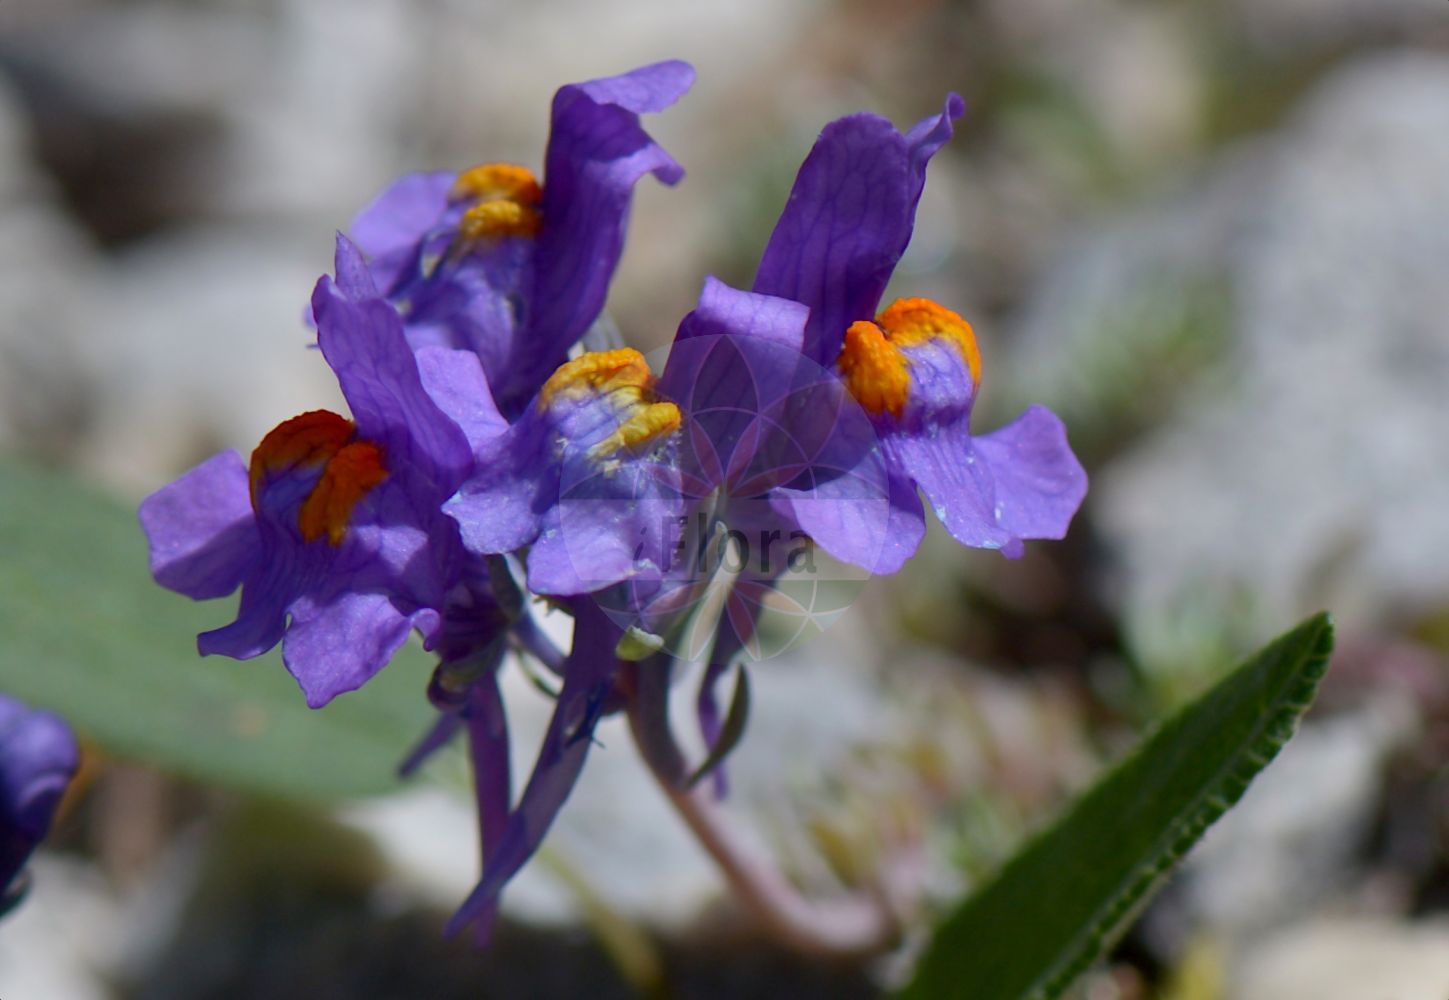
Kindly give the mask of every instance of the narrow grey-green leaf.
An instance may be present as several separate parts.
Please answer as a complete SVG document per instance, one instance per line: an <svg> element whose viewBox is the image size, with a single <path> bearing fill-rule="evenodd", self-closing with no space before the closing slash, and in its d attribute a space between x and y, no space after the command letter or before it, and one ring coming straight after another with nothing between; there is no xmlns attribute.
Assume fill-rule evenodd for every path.
<svg viewBox="0 0 1449 1000"><path fill-rule="evenodd" d="M434 716L424 695L429 667L421 652L410 648L360 691L343 695L322 711L311 711L275 653L250 662L197 656L195 634L230 620L234 601L195 603L156 586L148 576L146 546L133 510L68 478L8 460L0 464L0 690L64 715L87 740L118 756L143 761L206 782L289 796L334 797L381 792L395 786L395 766Z"/></svg>
<svg viewBox="0 0 1449 1000"><path fill-rule="evenodd" d="M938 928L903 996L912 1000L961 997L973 1000L1033 1000L1058 996L1115 938L1169 869L1242 794L1252 779L1291 736L1326 669L1333 642L1332 619L1321 613L1272 643L1175 716L1088 791L1064 816L1028 843L993 880L966 901Z"/></svg>
<svg viewBox="0 0 1449 1000"><path fill-rule="evenodd" d="M737 667L737 678L730 706L718 738L706 758L689 778L687 784L691 788L710 774L722 763L737 745L744 734L748 720L751 698L747 671L742 664Z"/></svg>

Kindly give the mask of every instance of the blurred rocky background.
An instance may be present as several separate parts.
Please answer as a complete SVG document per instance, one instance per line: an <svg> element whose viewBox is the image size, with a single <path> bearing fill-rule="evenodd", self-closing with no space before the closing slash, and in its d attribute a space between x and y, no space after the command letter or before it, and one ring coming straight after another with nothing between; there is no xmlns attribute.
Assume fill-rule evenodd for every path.
<svg viewBox="0 0 1449 1000"><path fill-rule="evenodd" d="M331 233L398 172L505 159L538 166L554 88L671 56L696 64L696 91L648 125L688 170L677 190L643 183L610 312L630 343L663 346L709 272L745 284L802 157L826 120L864 108L910 123L959 90L969 107L956 141L934 162L914 241L892 291L936 297L974 321L987 362L978 428L995 426L1032 401L1057 408L1092 476L1093 491L1067 542L1037 545L1019 562L931 543L900 578L872 581L841 624L810 645L754 669L756 716L735 763L735 808L796 877L812 887L859 883L905 848L937 903L966 889L1138 734L1251 648L1319 606L1339 614L1342 649L1307 725L1080 993L1095 1000L1442 999L1449 994L1449 318L1449 10L1441 0L1077 0L742 1L732 4L339 0L5 0L0 5L0 452L71 469L133 501L223 445L246 450L278 420L337 398L300 318L312 281L330 265ZM732 912L713 871L645 779L621 731L608 729L551 845L512 889L498 946L481 956L438 930L474 877L472 822L455 761L424 788L325 812L203 789L129 761L95 763L37 867L30 903L0 928L0 995L10 999L497 996L876 997L909 960L825 968L780 953ZM523 747L539 735L548 704L519 677L510 691Z"/></svg>

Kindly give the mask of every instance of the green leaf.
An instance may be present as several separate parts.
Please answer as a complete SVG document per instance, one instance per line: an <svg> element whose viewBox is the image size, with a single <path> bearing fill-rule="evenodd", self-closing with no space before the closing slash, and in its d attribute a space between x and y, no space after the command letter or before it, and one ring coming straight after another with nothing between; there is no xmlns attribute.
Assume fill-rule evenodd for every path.
<svg viewBox="0 0 1449 1000"><path fill-rule="evenodd" d="M737 678L730 706L718 738L708 755L686 782L687 787L692 788L709 775L729 756L744 735L748 720L751 702L751 693L747 671L741 663L737 668Z"/></svg>
<svg viewBox="0 0 1449 1000"><path fill-rule="evenodd" d="M1087 792L1070 811L1020 850L994 879L951 914L938 929L903 996L912 1000L959 997L975 1000L1021 1000L1056 997L1107 948L1160 883L1170 868L1238 798L1288 739L1313 698L1333 645L1332 619L1321 613L1272 643L1175 716Z"/></svg>
<svg viewBox="0 0 1449 1000"><path fill-rule="evenodd" d="M195 634L226 623L234 613L233 601L197 603L159 588L148 576L146 546L133 510L63 476L11 462L0 462L0 690L64 715L88 741L117 756L143 761L201 781L284 796L331 798L380 792L396 787L395 766L435 716L424 695L430 667L422 652L410 647L360 691L343 695L322 711L309 710L276 653L249 662L198 657Z"/></svg>

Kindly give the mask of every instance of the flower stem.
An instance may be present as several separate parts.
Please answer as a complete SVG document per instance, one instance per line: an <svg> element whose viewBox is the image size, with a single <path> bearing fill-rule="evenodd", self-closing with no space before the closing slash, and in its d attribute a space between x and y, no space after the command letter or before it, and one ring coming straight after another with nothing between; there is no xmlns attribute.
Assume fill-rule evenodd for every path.
<svg viewBox="0 0 1449 1000"><path fill-rule="evenodd" d="M823 957L857 957L879 953L893 946L900 938L900 924L886 899L858 894L825 901L807 901L783 874L745 844L705 785L684 789L657 769L640 741L639 712L629 711L631 731L643 757L668 799L719 867L726 880L772 936L799 953Z"/></svg>
<svg viewBox="0 0 1449 1000"><path fill-rule="evenodd" d="M563 677L566 656L534 620L528 608L524 607L512 625L513 634L520 647L535 658L556 676Z"/></svg>

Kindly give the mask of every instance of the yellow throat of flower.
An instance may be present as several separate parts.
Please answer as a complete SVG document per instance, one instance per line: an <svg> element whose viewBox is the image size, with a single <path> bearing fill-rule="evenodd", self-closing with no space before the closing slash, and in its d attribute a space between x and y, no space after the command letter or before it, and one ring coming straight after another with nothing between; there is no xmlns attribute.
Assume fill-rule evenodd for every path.
<svg viewBox="0 0 1449 1000"><path fill-rule="evenodd" d="M355 504L388 476L380 447L370 442L356 440L353 422L327 410L315 410L287 420L267 434L252 453L249 473L253 508L258 510L258 496L265 479L305 467L322 466L322 473L298 510L298 527L304 541L311 543L325 535L332 546L342 543Z"/></svg>
<svg viewBox="0 0 1449 1000"><path fill-rule="evenodd" d="M589 457L593 459L609 458L621 450L634 451L677 430L681 422L681 413L674 403L659 399L653 389L654 379L642 355L631 347L603 352L587 353L560 366L543 386L539 396L539 407L547 408L560 398L582 399L588 396L607 396L619 415L619 422L614 431L589 449Z"/></svg>
<svg viewBox="0 0 1449 1000"><path fill-rule="evenodd" d="M531 236L537 233L542 223L540 208L543 192L532 172L522 166L500 163L478 165L459 174L449 194L449 201L472 201L460 220L460 231L465 239L476 240L492 237Z"/></svg>

